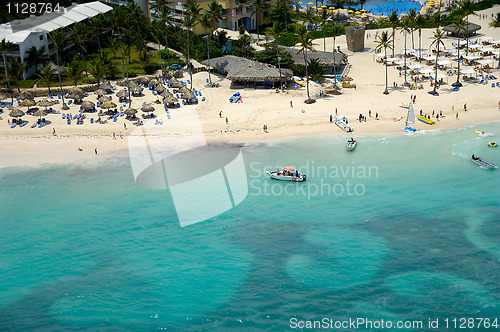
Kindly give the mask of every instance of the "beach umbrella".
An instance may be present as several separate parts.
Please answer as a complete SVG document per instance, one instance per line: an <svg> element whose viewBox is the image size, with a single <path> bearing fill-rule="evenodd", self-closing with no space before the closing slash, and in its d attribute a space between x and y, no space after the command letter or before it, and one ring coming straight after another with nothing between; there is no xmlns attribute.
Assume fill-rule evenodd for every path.
<svg viewBox="0 0 500 332"><path fill-rule="evenodd" d="M124 90L120 90L117 94L116 92L116 96L118 96L120 98L124 98L128 97L128 92Z"/></svg>
<svg viewBox="0 0 500 332"><path fill-rule="evenodd" d="M97 89L94 93L99 96L101 96L107 94L107 93L105 90L101 89Z"/></svg>
<svg viewBox="0 0 500 332"><path fill-rule="evenodd" d="M21 117L25 115L25 114L22 110L18 109L15 109L13 110L8 114L12 117Z"/></svg>
<svg viewBox="0 0 500 332"><path fill-rule="evenodd" d="M313 3L312 2L308 2L307 5L313 5Z"/></svg>
<svg viewBox="0 0 500 332"><path fill-rule="evenodd" d="M85 91L82 88L78 87L73 87L68 90L68 92L71 94L75 94L79 93L84 94Z"/></svg>
<svg viewBox="0 0 500 332"><path fill-rule="evenodd" d="M91 101L84 101L81 106L82 110L91 110L95 108L95 104Z"/></svg>
<svg viewBox="0 0 500 332"><path fill-rule="evenodd" d="M136 93L142 93L143 89L142 87L136 85L130 89L131 92Z"/></svg>
<svg viewBox="0 0 500 332"><path fill-rule="evenodd" d="M101 97L97 99L100 103L104 103L105 102L110 101L113 99L111 98L113 97L109 96L105 95L107 96L101 96Z"/></svg>
<svg viewBox="0 0 500 332"><path fill-rule="evenodd" d="M144 112L154 112L155 110L156 109L152 106L144 106L140 109Z"/></svg>
<svg viewBox="0 0 500 332"><path fill-rule="evenodd" d="M21 101L21 106L25 107L29 107L28 108L36 105L36 102L34 100L30 99L25 99Z"/></svg>
<svg viewBox="0 0 500 332"><path fill-rule="evenodd" d="M151 81L150 79L149 86L154 87L155 87L159 84L161 83L156 79L152 79Z"/></svg>
<svg viewBox="0 0 500 332"><path fill-rule="evenodd" d="M167 97L163 98L163 102L168 104L177 103L178 101L178 99L172 95L170 96L165 96Z"/></svg>
<svg viewBox="0 0 500 332"><path fill-rule="evenodd" d="M137 113L137 110L132 108L128 108L124 111L124 115L125 114L128 116L133 115Z"/></svg>
<svg viewBox="0 0 500 332"><path fill-rule="evenodd" d="M105 101L107 102L103 102L100 106L102 108L107 108L107 109L111 108L115 108L117 106L114 102L110 101Z"/></svg>
<svg viewBox="0 0 500 332"><path fill-rule="evenodd" d="M46 99L45 99L41 101L36 105L43 107L45 107L45 109L48 107L53 105L53 103Z"/></svg>
<svg viewBox="0 0 500 332"><path fill-rule="evenodd" d="M165 97L172 96L172 92L171 94L168 90L166 90L160 94L161 97Z"/></svg>
<svg viewBox="0 0 500 332"><path fill-rule="evenodd" d="M104 83L100 85L100 89L107 90L112 90L112 88L111 84L107 83Z"/></svg>
<svg viewBox="0 0 500 332"><path fill-rule="evenodd" d="M191 100L197 98L190 93L185 93L181 95L181 98L184 99Z"/></svg>
<svg viewBox="0 0 500 332"><path fill-rule="evenodd" d="M346 77L342 77L340 80L345 82L354 80L350 77L348 76L344 76Z"/></svg>
<svg viewBox="0 0 500 332"><path fill-rule="evenodd" d="M7 96L1 93L0 94L0 100L6 99L7 97Z"/></svg>
<svg viewBox="0 0 500 332"><path fill-rule="evenodd" d="M303 3L300 1L296 3L301 4Z"/></svg>
<svg viewBox="0 0 500 332"><path fill-rule="evenodd" d="M182 86L179 90L178 92L181 93L191 93L191 92L186 86Z"/></svg>
<svg viewBox="0 0 500 332"><path fill-rule="evenodd" d="M47 114L48 113L43 110L39 110L32 114L41 118L42 116L46 116Z"/></svg>
<svg viewBox="0 0 500 332"><path fill-rule="evenodd" d="M139 81L141 84L145 84L145 85L149 84L149 82L153 79L150 77L143 77L139 79Z"/></svg>
<svg viewBox="0 0 500 332"><path fill-rule="evenodd" d="M82 99L86 97L85 96L84 92L77 92L70 95L74 100L84 100Z"/></svg>
<svg viewBox="0 0 500 332"><path fill-rule="evenodd" d="M24 90L26 91L21 92L20 96L19 94L19 99L21 100L30 99L34 99L32 93L28 91Z"/></svg>
<svg viewBox="0 0 500 332"><path fill-rule="evenodd" d="M157 93L161 93L165 91L167 89L162 85L160 84L156 86L155 90Z"/></svg>

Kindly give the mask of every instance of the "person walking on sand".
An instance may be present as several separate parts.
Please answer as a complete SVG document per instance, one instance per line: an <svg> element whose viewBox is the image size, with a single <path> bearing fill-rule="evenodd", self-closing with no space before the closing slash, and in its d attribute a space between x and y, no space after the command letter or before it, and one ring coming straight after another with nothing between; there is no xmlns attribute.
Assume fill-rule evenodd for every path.
<svg viewBox="0 0 500 332"><path fill-rule="evenodd" d="M290 101L290 107L293 108L293 101Z"/></svg>
<svg viewBox="0 0 500 332"><path fill-rule="evenodd" d="M225 118L226 124L228 124L228 118L227 117Z"/></svg>
<svg viewBox="0 0 500 332"><path fill-rule="evenodd" d="M338 115L337 108L335 108L335 115Z"/></svg>
<svg viewBox="0 0 500 332"><path fill-rule="evenodd" d="M96 147L95 149L94 152L95 150L95 155L98 155L98 151Z"/></svg>
<svg viewBox="0 0 500 332"><path fill-rule="evenodd" d="M467 105L465 102L464 107L464 112L468 111L467 110Z"/></svg>
<svg viewBox="0 0 500 332"><path fill-rule="evenodd" d="M124 128L126 131L127 128L126 123L124 123Z"/></svg>
<svg viewBox="0 0 500 332"><path fill-rule="evenodd" d="M122 140L123 138L122 131L121 133L120 131L119 135Z"/></svg>
<svg viewBox="0 0 500 332"><path fill-rule="evenodd" d="M459 115L457 111L456 116L457 121L459 119Z"/></svg>
<svg viewBox="0 0 500 332"><path fill-rule="evenodd" d="M375 118L376 116L376 120L379 120L378 115L378 114L377 112Z"/></svg>
<svg viewBox="0 0 500 332"><path fill-rule="evenodd" d="M56 136L56 131L54 127L53 130L53 136Z"/></svg>
<svg viewBox="0 0 500 332"><path fill-rule="evenodd" d="M219 113L219 118L222 118L222 109Z"/></svg>
<svg viewBox="0 0 500 332"><path fill-rule="evenodd" d="M116 139L116 136L114 131L113 134L113 139Z"/></svg>
<svg viewBox="0 0 500 332"><path fill-rule="evenodd" d="M333 116L331 115L330 115L330 122L331 124L333 120Z"/></svg>
<svg viewBox="0 0 500 332"><path fill-rule="evenodd" d="M369 110L369 117L371 117L371 110Z"/></svg>

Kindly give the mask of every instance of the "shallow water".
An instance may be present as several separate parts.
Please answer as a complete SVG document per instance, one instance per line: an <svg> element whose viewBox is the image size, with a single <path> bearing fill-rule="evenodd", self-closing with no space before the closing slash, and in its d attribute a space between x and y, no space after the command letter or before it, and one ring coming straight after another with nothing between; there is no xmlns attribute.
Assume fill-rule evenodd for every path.
<svg viewBox="0 0 500 332"><path fill-rule="evenodd" d="M500 165L500 150L486 145L500 136L499 123L447 131L433 131L378 137L358 137L358 146L354 152L345 151L345 137L313 137L246 145L242 148L249 188L246 199L234 208L210 219L184 228L180 227L170 191L141 189L135 183L126 153L98 166L70 165L33 168L0 168L2 249L0 253L0 330L211 330L293 330L289 319L308 320L327 318L341 321L351 319L423 321L440 319L440 328L444 331L444 319L457 317L488 318L498 317L500 302L500 245L499 170L484 170L468 160L472 152ZM262 170L294 164L309 176L305 183L284 183L268 179ZM490 135L478 136L472 130L487 131ZM376 330L363 324L359 330Z"/></svg>

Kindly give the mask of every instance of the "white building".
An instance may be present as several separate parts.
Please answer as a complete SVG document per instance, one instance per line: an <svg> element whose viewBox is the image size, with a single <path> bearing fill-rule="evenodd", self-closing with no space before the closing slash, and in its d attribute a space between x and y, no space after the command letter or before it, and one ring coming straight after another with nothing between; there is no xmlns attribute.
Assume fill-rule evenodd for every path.
<svg viewBox="0 0 500 332"><path fill-rule="evenodd" d="M68 30L74 24L85 21L97 15L111 11L113 8L98 1L82 4L74 4L70 7L62 9L60 13L46 14L39 16L32 15L30 18L14 21L0 25L0 41L4 39L14 45L13 49L7 55L7 57L19 57L22 64L27 56L27 51L34 46L38 50L43 49L46 54L51 54L53 51L53 45L48 39L48 34L53 31L59 29ZM31 76L34 72L33 67L29 71L25 71L24 78ZM3 61L0 61L0 66L3 66Z"/></svg>

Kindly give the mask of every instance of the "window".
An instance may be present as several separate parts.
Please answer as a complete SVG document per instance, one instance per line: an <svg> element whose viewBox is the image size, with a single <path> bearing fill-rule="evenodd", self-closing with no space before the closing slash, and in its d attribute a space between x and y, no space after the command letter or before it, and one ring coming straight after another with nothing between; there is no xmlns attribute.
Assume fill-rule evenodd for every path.
<svg viewBox="0 0 500 332"><path fill-rule="evenodd" d="M45 38L43 37L45 36L41 35L39 36L40 40L43 40Z"/></svg>

